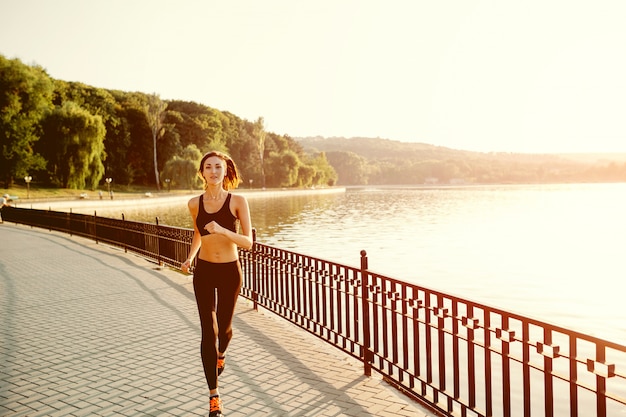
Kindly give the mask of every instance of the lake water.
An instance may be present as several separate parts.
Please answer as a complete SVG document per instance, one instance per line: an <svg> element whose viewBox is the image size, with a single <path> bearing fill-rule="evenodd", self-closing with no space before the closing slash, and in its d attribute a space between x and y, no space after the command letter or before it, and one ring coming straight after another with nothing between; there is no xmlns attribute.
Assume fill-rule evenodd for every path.
<svg viewBox="0 0 626 417"><path fill-rule="evenodd" d="M623 282L626 274L626 184L569 184L565 185L494 185L429 188L420 187L347 189L345 193L249 198L253 226L257 229L257 240L261 243L353 266L360 266L360 250L367 250L370 269L382 274L518 313L626 345L626 287ZM124 208L124 213L127 220L154 222L158 215L160 223L181 227L193 227L185 203L158 207ZM120 218L120 209L113 212L98 211L99 216Z"/></svg>

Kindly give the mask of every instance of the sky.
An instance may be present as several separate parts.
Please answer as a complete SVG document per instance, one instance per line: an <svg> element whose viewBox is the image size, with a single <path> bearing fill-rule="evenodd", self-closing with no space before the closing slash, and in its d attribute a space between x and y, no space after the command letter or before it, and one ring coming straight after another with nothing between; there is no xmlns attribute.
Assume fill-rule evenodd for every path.
<svg viewBox="0 0 626 417"><path fill-rule="evenodd" d="M626 2L622 0L490 0L261 0L0 0L0 53L7 58L17 58L29 65L40 65L52 78L79 82L101 88L159 94L162 99L191 101L229 112L249 121L264 117L266 131L293 136L374 137L484 152L552 153L557 152L626 152Z"/></svg>

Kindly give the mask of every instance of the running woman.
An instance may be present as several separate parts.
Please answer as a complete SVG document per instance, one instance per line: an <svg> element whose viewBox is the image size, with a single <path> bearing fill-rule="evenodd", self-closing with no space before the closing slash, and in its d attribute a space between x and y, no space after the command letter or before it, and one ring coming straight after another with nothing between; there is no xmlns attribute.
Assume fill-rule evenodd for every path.
<svg viewBox="0 0 626 417"><path fill-rule="evenodd" d="M218 377L225 368L225 354L233 335L232 322L235 307L242 281L242 274L238 254L238 248L250 249L253 245L252 230L248 203L244 196L228 192L241 184L240 176L234 161L226 154L217 151L213 151L203 155L198 172L204 183L204 193L189 200L188 206L194 225L194 232L189 255L181 266L182 272L189 273L193 260L197 256L196 265L193 271L193 286L198 308L202 332L201 345L201 356L205 375L210 393L209 407L210 411L209 417L223 417L223 407L218 388Z"/></svg>

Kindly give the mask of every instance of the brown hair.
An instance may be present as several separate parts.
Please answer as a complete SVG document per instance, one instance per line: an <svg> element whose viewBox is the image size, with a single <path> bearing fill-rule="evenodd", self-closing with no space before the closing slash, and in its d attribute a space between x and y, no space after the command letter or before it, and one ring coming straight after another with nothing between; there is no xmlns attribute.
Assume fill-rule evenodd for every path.
<svg viewBox="0 0 626 417"><path fill-rule="evenodd" d="M236 165L230 156L218 151L210 151L203 156L200 162L199 168L198 172L204 183L204 187L206 190L206 181L202 175L203 167L204 164L207 159L214 156L220 158L225 162L226 166L226 173L222 184L222 188L227 191L238 187L242 180L241 179Z"/></svg>

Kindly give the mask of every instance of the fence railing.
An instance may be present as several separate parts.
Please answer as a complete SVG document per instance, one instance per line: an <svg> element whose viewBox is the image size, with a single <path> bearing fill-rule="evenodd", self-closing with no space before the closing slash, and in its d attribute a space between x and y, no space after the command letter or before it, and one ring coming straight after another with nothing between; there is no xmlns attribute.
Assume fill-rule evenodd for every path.
<svg viewBox="0 0 626 417"><path fill-rule="evenodd" d="M363 362L365 375L375 370L388 382L439 414L452 416L581 416L613 417L626 414L626 346L409 283L373 272L368 269L366 252L362 250L360 267L352 267L255 242L251 251L239 250L244 278L241 294L260 306L277 314ZM4 220L78 235L130 250L162 264L178 267L186 258L193 234L193 230L151 224L76 214L9 207L3 210Z"/></svg>

